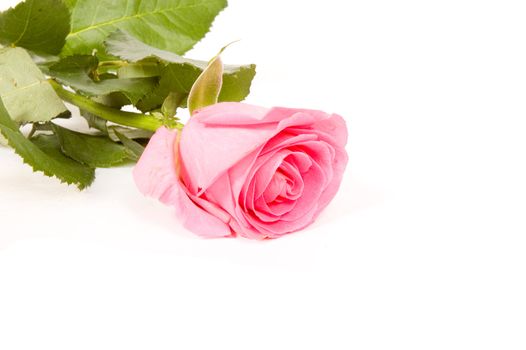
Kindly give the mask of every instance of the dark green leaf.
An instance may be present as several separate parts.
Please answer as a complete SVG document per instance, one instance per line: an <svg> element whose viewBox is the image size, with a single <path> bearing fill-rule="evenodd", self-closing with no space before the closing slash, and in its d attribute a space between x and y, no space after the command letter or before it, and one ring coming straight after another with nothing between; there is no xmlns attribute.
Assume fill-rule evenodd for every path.
<svg viewBox="0 0 526 350"><path fill-rule="evenodd" d="M143 111L149 111L159 108L171 92L185 94L189 93L194 83L202 72L207 66L209 62L185 58L173 53L150 46L140 41L125 31L117 30L108 37L105 43L108 52L113 55L129 61L136 62L119 69L119 77L134 77L151 76L158 70L161 77L160 85L138 102L138 107ZM255 75L255 65L224 65L223 87L219 96L219 101L241 101L249 94L251 83ZM155 62L159 61L164 64L159 67ZM181 104L186 106L186 100Z"/></svg>
<svg viewBox="0 0 526 350"><path fill-rule="evenodd" d="M53 135L39 135L31 141L26 138L19 130L17 125L10 117L1 101L0 102L0 133L7 139L8 143L23 160L27 164L31 166L34 171L39 171L50 177L57 177L61 182L65 182L69 184L75 184L79 189L83 189L90 185L93 181L95 176L94 169L79 163L67 157L61 153L57 137Z"/></svg>
<svg viewBox="0 0 526 350"><path fill-rule="evenodd" d="M110 94L116 92L122 92L134 105L141 98L154 89L156 82L156 78L132 78L116 79L116 75L112 78L95 82L90 76L99 63L96 57L88 55L77 55L67 57L56 63L50 66L46 73L54 78L61 83L70 87L88 96L101 96Z"/></svg>
<svg viewBox="0 0 526 350"><path fill-rule="evenodd" d="M70 56L53 63L50 67L51 71L64 73L75 74L79 73L90 74L97 69L99 62L96 56L90 55L76 55L74 56Z"/></svg>
<svg viewBox="0 0 526 350"><path fill-rule="evenodd" d="M151 65L159 61L166 64L170 63L187 64L190 66L197 67L201 71L205 69L208 65L208 61L196 60L180 56L178 54L150 46L139 40L127 32L121 30L117 30L109 35L105 42L107 52L122 59L132 62L137 62L141 66ZM245 68L253 68L255 65L234 65L224 64L224 74L234 74Z"/></svg>
<svg viewBox="0 0 526 350"><path fill-rule="evenodd" d="M77 132L56 125L52 125L54 130L59 139L62 151L68 156L77 161L95 168L100 167L109 167L121 164L130 158L125 147L112 141L105 136L90 135Z"/></svg>
<svg viewBox="0 0 526 350"><path fill-rule="evenodd" d="M175 92L185 94L189 93L194 83L203 70L187 63L182 64L170 63L162 68L161 73L161 78L158 86L151 92L138 102L137 107L143 111L148 111L159 108L170 93ZM226 101L241 101L250 93L250 86L255 73L255 65L250 65L246 66L239 66L237 71L223 74L223 86L219 98L219 102Z"/></svg>
<svg viewBox="0 0 526 350"><path fill-rule="evenodd" d="M128 32L121 30L116 30L115 32L111 33L105 41L106 50L110 54L125 60L132 62L138 62L152 57L168 63L186 63L204 69L209 64L205 61L195 60L183 57L175 53L157 48L149 45L139 40Z"/></svg>
<svg viewBox="0 0 526 350"><path fill-rule="evenodd" d="M90 128L93 128L98 130L105 134L109 133L108 132L107 126L107 122L106 120L95 115L89 112L82 110L80 112L81 116L85 118Z"/></svg>
<svg viewBox="0 0 526 350"><path fill-rule="evenodd" d="M252 81L256 73L256 66L253 64L246 66L242 66L237 71L233 72L227 73L227 65L225 65L225 73L223 76L223 82L218 101L220 102L231 101L237 102L242 101L249 95Z"/></svg>
<svg viewBox="0 0 526 350"><path fill-rule="evenodd" d="M90 98L96 102L97 102L113 108L120 108L131 103L130 101L123 93L119 92L114 92L107 95L105 95L92 97Z"/></svg>
<svg viewBox="0 0 526 350"><path fill-rule="evenodd" d="M0 98L9 114L17 123L48 121L58 116L68 112L63 102L57 95L38 67L37 67L25 49L19 48L5 48L0 50Z"/></svg>
<svg viewBox="0 0 526 350"><path fill-rule="evenodd" d="M151 46L177 53L182 54L191 48L207 33L214 18L227 5L226 0L164 0L152 1L130 0L77 0L72 11L72 29L66 40L66 44L63 50L62 55L83 54L91 54L94 48L100 52L104 51L103 42L108 34L118 29L124 30Z"/></svg>
<svg viewBox="0 0 526 350"><path fill-rule="evenodd" d="M30 50L50 54L59 54L65 43L65 39L70 31L70 16L69 11L65 4L60 0L27 0L0 14L0 43L7 45L23 47Z"/></svg>

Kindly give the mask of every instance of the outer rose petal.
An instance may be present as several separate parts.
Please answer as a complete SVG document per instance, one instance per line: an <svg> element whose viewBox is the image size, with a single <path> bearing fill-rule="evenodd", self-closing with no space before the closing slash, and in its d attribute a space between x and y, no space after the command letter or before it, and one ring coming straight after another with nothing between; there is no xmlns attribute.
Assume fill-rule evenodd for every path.
<svg viewBox="0 0 526 350"><path fill-rule="evenodd" d="M200 122L211 125L213 124L218 125L238 125L257 124L262 122L266 117L269 110L268 108L241 103L231 102L223 102L199 110L194 114L193 118L197 118Z"/></svg>
<svg viewBox="0 0 526 350"><path fill-rule="evenodd" d="M336 114L333 114L328 118L318 121L312 125L312 128L317 131L320 136L324 135L328 135L330 136L326 141L334 144L342 148L344 148L347 142L348 134L346 124L344 119L340 115ZM323 136L322 139L326 139Z"/></svg>
<svg viewBox="0 0 526 350"><path fill-rule="evenodd" d="M242 159L268 140L274 133L274 125L259 126L233 127L229 125L223 126L219 125L209 126L199 120L200 113L190 119L183 129L180 145L180 153L186 172L182 175L191 193L196 194L205 190L224 173Z"/></svg>
<svg viewBox="0 0 526 350"><path fill-rule="evenodd" d="M133 171L133 176L138 187L143 194L158 199L164 203L175 207L176 214L186 228L195 233L207 237L222 237L231 235L231 231L228 225L213 215L197 206L188 196L176 173L174 148L177 135L177 130L171 130L161 127L154 134L139 161Z"/></svg>
<svg viewBox="0 0 526 350"><path fill-rule="evenodd" d="M316 214L317 215L327 206L334 197L339 189L348 160L348 156L344 148L347 142L348 135L345 121L341 116L334 114L327 119L319 122L315 124L316 130L318 130L320 138L326 142L334 145L335 155L333 162L333 178L320 198L318 210Z"/></svg>

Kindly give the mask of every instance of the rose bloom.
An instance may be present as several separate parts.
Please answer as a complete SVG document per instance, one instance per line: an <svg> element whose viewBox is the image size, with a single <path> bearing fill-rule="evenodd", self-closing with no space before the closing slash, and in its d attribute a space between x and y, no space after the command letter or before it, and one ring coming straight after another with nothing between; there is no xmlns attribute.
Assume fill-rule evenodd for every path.
<svg viewBox="0 0 526 350"><path fill-rule="evenodd" d="M153 136L134 170L134 178L141 192L174 207L177 215L187 229L199 235L207 237L224 237L238 235L254 239L276 238L301 229L311 224L332 199L338 190L348 158L344 148L347 141L347 130L345 122L339 115L313 110L284 108L266 108L240 103L225 102L209 106L197 111L181 131L159 128Z"/></svg>

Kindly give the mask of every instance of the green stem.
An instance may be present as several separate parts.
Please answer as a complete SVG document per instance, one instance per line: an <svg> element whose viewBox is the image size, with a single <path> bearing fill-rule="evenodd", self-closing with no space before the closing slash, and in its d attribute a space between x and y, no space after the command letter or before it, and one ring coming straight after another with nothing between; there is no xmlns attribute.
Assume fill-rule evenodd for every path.
<svg viewBox="0 0 526 350"><path fill-rule="evenodd" d="M122 67L127 66L129 63L125 61L117 60L115 61L104 61L99 63L97 69L94 70L94 74L98 75L106 73L117 70Z"/></svg>
<svg viewBox="0 0 526 350"><path fill-rule="evenodd" d="M84 110L111 122L122 125L146 130L155 131L160 127L164 125L163 121L150 115L129 112L118 110L96 102L88 98L78 95L66 90L58 83L51 79L49 81L56 92L62 99Z"/></svg>
<svg viewBox="0 0 526 350"><path fill-rule="evenodd" d="M27 139L31 139L37 130L36 123L33 123L29 134L27 135Z"/></svg>
<svg viewBox="0 0 526 350"><path fill-rule="evenodd" d="M112 61L103 61L99 63L99 67L104 66L113 66L120 67L128 65L128 62L120 60L116 60Z"/></svg>

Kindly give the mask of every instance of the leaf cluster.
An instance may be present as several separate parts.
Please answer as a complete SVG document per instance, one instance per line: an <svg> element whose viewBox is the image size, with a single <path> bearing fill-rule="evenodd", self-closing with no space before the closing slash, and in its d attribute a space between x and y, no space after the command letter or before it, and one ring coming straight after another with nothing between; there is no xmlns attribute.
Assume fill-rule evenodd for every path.
<svg viewBox="0 0 526 350"><path fill-rule="evenodd" d="M187 107L189 93L197 96L191 100L207 102L206 84L215 86L213 101L241 101L249 94L250 86L255 74L255 65L226 65L220 69L219 86L211 77L209 62L190 59L182 56L206 35L214 19L227 5L225 0L26 0L0 14L0 60L0 137L33 169L83 190L93 182L96 168L116 166L138 160L149 138L158 127L181 128L182 124L177 116L179 109ZM86 130L82 132L68 129L60 122L60 118L71 118L70 105L78 107L82 118L86 120ZM31 124L31 132L27 135L21 132L21 125ZM124 111L124 106L132 106L136 112Z"/></svg>

